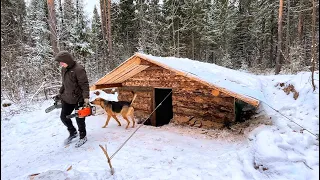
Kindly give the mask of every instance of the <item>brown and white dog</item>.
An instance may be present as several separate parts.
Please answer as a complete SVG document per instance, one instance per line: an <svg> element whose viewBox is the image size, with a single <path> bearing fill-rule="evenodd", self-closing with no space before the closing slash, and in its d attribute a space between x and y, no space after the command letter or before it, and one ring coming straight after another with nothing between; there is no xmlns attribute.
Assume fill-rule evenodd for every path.
<svg viewBox="0 0 320 180"><path fill-rule="evenodd" d="M108 116L105 125L101 128L105 128L108 124L110 120L111 116L112 117L117 121L119 126L121 126L121 124L119 120L118 120L116 116L119 114L121 114L123 118L127 121L128 125L127 123L126 130L129 126L130 122L128 118L129 116L132 120L133 122L132 129L135 125L134 114L134 109L132 106L132 104L135 99L137 95L136 93L132 92L133 93L133 97L131 101L130 102L124 101L117 101L119 102L113 101L109 101L102 98L97 98L93 101L89 102L92 104L101 106L104 109Z"/></svg>

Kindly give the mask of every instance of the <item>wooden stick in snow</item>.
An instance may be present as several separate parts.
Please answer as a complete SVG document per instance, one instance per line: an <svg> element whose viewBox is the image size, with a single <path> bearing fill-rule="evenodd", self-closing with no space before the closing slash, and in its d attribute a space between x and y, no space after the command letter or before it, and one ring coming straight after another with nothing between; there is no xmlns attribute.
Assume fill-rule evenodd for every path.
<svg viewBox="0 0 320 180"><path fill-rule="evenodd" d="M111 164L111 160L107 152L107 148L106 144L104 149L102 145L99 145L102 150L106 156L108 160L108 162L111 172L112 176L114 174L114 170Z"/></svg>

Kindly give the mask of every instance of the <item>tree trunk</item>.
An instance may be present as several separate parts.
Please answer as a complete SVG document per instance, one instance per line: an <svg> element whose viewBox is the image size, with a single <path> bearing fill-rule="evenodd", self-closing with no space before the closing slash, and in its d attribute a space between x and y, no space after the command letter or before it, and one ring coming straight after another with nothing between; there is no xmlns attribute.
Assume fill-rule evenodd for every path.
<svg viewBox="0 0 320 180"><path fill-rule="evenodd" d="M55 7L54 0L47 0L47 3L49 14L48 22L50 30L50 37L51 45L53 49L54 55L56 55L59 51L57 43L57 37L56 24L56 20Z"/></svg>
<svg viewBox="0 0 320 180"><path fill-rule="evenodd" d="M315 33L316 19L316 15L315 0L312 0L312 7L313 5L312 10L312 56L311 60L312 66L312 83L313 91L315 91L316 87L315 88L314 77L315 66L316 50Z"/></svg>
<svg viewBox="0 0 320 180"><path fill-rule="evenodd" d="M303 29L303 11L301 11L299 12L298 27L298 37L299 45L302 45ZM304 4L302 3L302 1L300 5Z"/></svg>
<svg viewBox="0 0 320 180"><path fill-rule="evenodd" d="M283 8L283 0L279 0L279 10L278 27L278 41L277 52L276 63L275 70L275 74L279 74L279 73L281 69L280 59L281 59L282 42L282 24Z"/></svg>
<svg viewBox="0 0 320 180"><path fill-rule="evenodd" d="M290 0L287 0L287 26L286 41L286 52L285 50L286 57L285 61L287 61L284 63L289 64L290 64L291 60L290 59Z"/></svg>
<svg viewBox="0 0 320 180"><path fill-rule="evenodd" d="M192 40L192 58L194 61L195 57L194 44L194 32L192 29L192 38L191 36Z"/></svg>
<svg viewBox="0 0 320 180"><path fill-rule="evenodd" d="M174 9L175 5L174 7L174 1L172 1L172 31L173 35L172 33L173 39L173 56L175 56L175 51L176 47L175 42L175 37L174 22Z"/></svg>
<svg viewBox="0 0 320 180"><path fill-rule="evenodd" d="M108 21L107 19L108 25L108 40L109 56L113 57L112 56L112 42L111 27L111 0L108 0Z"/></svg>
<svg viewBox="0 0 320 180"><path fill-rule="evenodd" d="M194 61L195 57L195 46L194 33L194 29L193 31L194 26L193 21L195 20L191 19L192 23L191 25L192 29L192 58ZM192 9L192 18L194 18L193 6Z"/></svg>
<svg viewBox="0 0 320 180"><path fill-rule="evenodd" d="M125 55L130 56L129 43L129 39L128 30L126 30L126 48L127 54Z"/></svg>
<svg viewBox="0 0 320 180"><path fill-rule="evenodd" d="M271 26L270 39L270 46L269 59L270 57L269 61L270 65L269 63L270 66L268 67L272 67L274 64L274 50L273 52L274 48L274 28L275 30L274 21L274 11L271 11L272 15L271 13L271 19L270 17L271 22Z"/></svg>
<svg viewBox="0 0 320 180"><path fill-rule="evenodd" d="M260 41L259 56L257 65L261 67L262 63L262 61L264 58L263 54L264 46L264 42L265 26L265 18L263 18L262 21L262 37Z"/></svg>
<svg viewBox="0 0 320 180"><path fill-rule="evenodd" d="M61 0L59 0L59 11L61 18L61 27L59 31L59 41L58 39L59 43L59 48L61 49L65 49L65 47L64 43L61 42L61 39L63 35L62 32L62 30L61 30L64 26L64 21L63 17L64 19L63 14L62 4Z"/></svg>
<svg viewBox="0 0 320 180"><path fill-rule="evenodd" d="M104 41L106 38L106 19L104 11L105 7L105 0L100 0L100 4L101 20L102 24L101 26L103 38Z"/></svg>
<svg viewBox="0 0 320 180"><path fill-rule="evenodd" d="M178 25L177 30L178 28L177 35L177 57L180 57L180 34L179 27L180 29L179 25L179 21L181 20L178 20L177 27Z"/></svg>
<svg viewBox="0 0 320 180"><path fill-rule="evenodd" d="M106 11L107 11L106 8L106 0L103 0L103 14L105 25L104 30L106 39L107 37L108 39L108 21Z"/></svg>

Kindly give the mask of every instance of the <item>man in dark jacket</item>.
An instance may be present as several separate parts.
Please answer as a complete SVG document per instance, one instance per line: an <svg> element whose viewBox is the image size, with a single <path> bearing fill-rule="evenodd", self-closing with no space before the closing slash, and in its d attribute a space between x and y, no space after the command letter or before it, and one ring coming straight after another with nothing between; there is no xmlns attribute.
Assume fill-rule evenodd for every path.
<svg viewBox="0 0 320 180"><path fill-rule="evenodd" d="M71 119L66 118L66 116L71 114L75 108L77 110L81 107L89 105L89 85L88 80L85 69L80 65L76 62L74 60L71 54L66 51L61 51L56 55L55 60L59 62L62 67L62 87L61 87L58 95L61 99L62 103L62 108L60 117L62 122L67 128L70 134L70 136L64 141L65 145L70 144L72 140L77 137L77 132L75 128L72 123ZM75 144L75 147L79 147L87 141L86 132L85 118L76 118L77 123L80 136L80 140Z"/></svg>

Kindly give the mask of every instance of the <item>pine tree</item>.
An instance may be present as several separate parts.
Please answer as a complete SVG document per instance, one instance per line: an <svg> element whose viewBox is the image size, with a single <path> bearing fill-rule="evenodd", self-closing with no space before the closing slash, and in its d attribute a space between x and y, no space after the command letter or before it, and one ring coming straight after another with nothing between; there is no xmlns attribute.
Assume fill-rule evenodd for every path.
<svg viewBox="0 0 320 180"><path fill-rule="evenodd" d="M166 43L164 51L167 52L166 55L169 56L181 57L185 57L187 56L183 53L186 47L185 46L180 40L181 32L181 28L183 27L182 23L182 19L185 15L182 9L183 1L175 0L164 0L163 3L163 12L165 19L165 36L164 38L167 43Z"/></svg>
<svg viewBox="0 0 320 180"><path fill-rule="evenodd" d="M76 0L76 12L75 17L76 15L76 20L74 28L73 27L74 30L72 35L73 35L75 43L74 42L75 46L74 46L76 54L78 54L84 57L90 53L91 53L91 49L89 48L88 25L88 21L84 14L83 0ZM85 60L83 63L86 64Z"/></svg>
<svg viewBox="0 0 320 180"><path fill-rule="evenodd" d="M102 48L104 44L103 41L103 36L101 26L102 26L101 21L101 19L98 13L96 6L94 8L92 21L91 26L91 32L90 47L93 51L93 55L92 64L91 62L90 70L94 72L97 72L97 77L102 76L105 72L105 68L106 64L104 60L103 59L104 49Z"/></svg>
<svg viewBox="0 0 320 180"><path fill-rule="evenodd" d="M126 51L124 45L124 41L126 40L122 38L123 36L123 31L121 28L120 3L111 2L111 17L112 41L112 45L113 51L112 58L107 58L107 55L105 60L108 64L109 65L105 67L109 70L111 70L118 65L123 62L123 59L127 58L127 57L132 55L132 54L127 56L124 52ZM107 51L107 42L104 43L105 51Z"/></svg>
<svg viewBox="0 0 320 180"><path fill-rule="evenodd" d="M48 76L52 76L50 69L52 70L53 66L52 62L50 60L53 54L53 51L50 45L50 32L48 23L47 18L48 20L48 15L47 2L40 0L31 0L30 5L28 8L28 27L27 31L28 31L30 35L29 43L30 41L31 51L29 54L29 60L33 68L38 68L34 72L41 71L35 74L44 81L48 80Z"/></svg>
<svg viewBox="0 0 320 180"><path fill-rule="evenodd" d="M251 31L250 27L251 27L253 20L253 18L251 10L251 1L241 0L239 2L237 17L237 22L238 22L234 30L233 31L233 35L231 43L232 45L232 49L231 56L234 69L238 69L243 66L247 66L251 67L253 51L256 45L255 46L255 41L252 39L253 37L250 31Z"/></svg>
<svg viewBox="0 0 320 180"><path fill-rule="evenodd" d="M205 48L205 43L203 43L204 28L207 24L206 19L208 3L208 1L204 0L195 1L191 0L186 0L182 6L183 11L185 15L183 16L182 21L182 27L178 28L181 33L181 40L180 42L184 43L186 46L185 50L186 57L193 59L197 59L201 60L201 55L203 52Z"/></svg>
<svg viewBox="0 0 320 180"><path fill-rule="evenodd" d="M133 53L137 51L137 31L136 27L134 23L135 17L135 11L134 7L133 0L120 0L120 4L119 9L120 12L119 17L119 21L116 23L119 23L119 33L121 44L124 48L124 52L122 58L126 59L126 58L130 57Z"/></svg>
<svg viewBox="0 0 320 180"><path fill-rule="evenodd" d="M61 20L63 23L61 24L60 35L60 42L62 45L61 49L73 52L76 40L75 33L76 35L76 31L74 28L76 24L77 21L75 5L73 1L74 0L64 0L64 2L62 5L62 13Z"/></svg>
<svg viewBox="0 0 320 180"><path fill-rule="evenodd" d="M216 64L230 67L231 61L230 56L232 49L230 45L232 38L232 32L235 27L236 23L236 8L234 4L229 4L229 1L225 0L216 0L211 3L208 12L208 24L205 28L206 32L206 38L210 47L211 52L209 56L209 62L216 63Z"/></svg>
<svg viewBox="0 0 320 180"><path fill-rule="evenodd" d="M164 17L161 11L161 5L159 4L159 0L150 0L148 5L148 12L146 13L146 17L148 24L149 30L149 34L147 39L147 43L146 48L147 46L147 51L145 52L152 54L156 56L161 56L163 51L164 43L164 39L162 35L164 32Z"/></svg>
<svg viewBox="0 0 320 180"><path fill-rule="evenodd" d="M24 57L25 53L25 44L27 40L26 27L26 6L24 0L11 1L7 0L3 0L1 3L1 96L11 99L15 100L21 98L22 92L26 92L30 82L27 78L26 67L26 62Z"/></svg>
<svg viewBox="0 0 320 180"><path fill-rule="evenodd" d="M135 22L136 26L139 30L137 37L138 41L138 48L137 46L138 51L142 52L146 52L147 50L146 45L147 47L147 39L149 38L148 34L149 30L150 22L147 21L148 6L148 1L146 0L137 0L135 7L136 11L135 16L136 18L134 22Z"/></svg>

